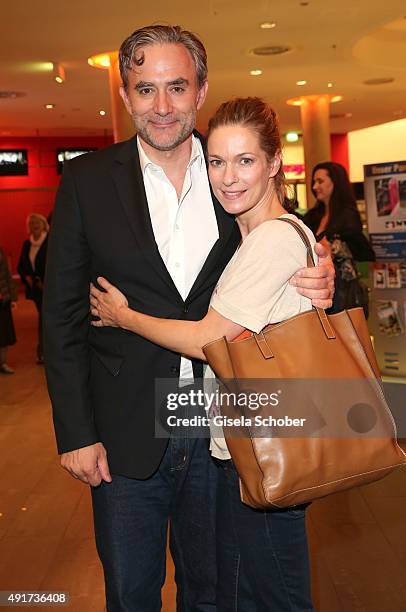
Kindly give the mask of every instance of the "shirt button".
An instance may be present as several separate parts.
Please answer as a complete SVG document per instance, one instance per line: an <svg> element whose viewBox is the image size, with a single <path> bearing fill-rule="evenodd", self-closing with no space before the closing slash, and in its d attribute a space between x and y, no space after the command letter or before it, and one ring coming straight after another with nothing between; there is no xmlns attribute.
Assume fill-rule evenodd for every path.
<svg viewBox="0 0 406 612"><path fill-rule="evenodd" d="M178 262L176 262L175 265L176 268L180 268L181 264Z"/></svg>
<svg viewBox="0 0 406 612"><path fill-rule="evenodd" d="M176 230L179 230L180 228L178 224L176 224L175 227Z"/></svg>

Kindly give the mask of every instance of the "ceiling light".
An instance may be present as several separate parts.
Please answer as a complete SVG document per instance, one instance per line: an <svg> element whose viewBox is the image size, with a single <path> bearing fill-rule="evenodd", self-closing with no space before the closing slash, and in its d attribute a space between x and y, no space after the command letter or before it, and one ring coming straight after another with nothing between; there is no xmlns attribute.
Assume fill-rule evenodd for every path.
<svg viewBox="0 0 406 612"><path fill-rule="evenodd" d="M250 75L254 76L258 76L262 74L262 70L258 69L255 69L250 71Z"/></svg>
<svg viewBox="0 0 406 612"><path fill-rule="evenodd" d="M53 70L54 66L53 62L30 62L29 65L30 69L34 71L43 72L49 72Z"/></svg>
<svg viewBox="0 0 406 612"><path fill-rule="evenodd" d="M296 132L289 132L285 134L285 138L287 142L292 142L290 143L297 142L299 139L299 134Z"/></svg>
<svg viewBox="0 0 406 612"><path fill-rule="evenodd" d="M99 113L101 116L105 116L106 115L106 111L102 110L100 110Z"/></svg>
<svg viewBox="0 0 406 612"><path fill-rule="evenodd" d="M351 118L353 116L351 112L348 112L344 114L345 118Z"/></svg>
<svg viewBox="0 0 406 612"><path fill-rule="evenodd" d="M366 85L379 85L386 84L390 83L394 81L394 77L383 77L379 78L373 78L365 80L364 83Z"/></svg>
<svg viewBox="0 0 406 612"><path fill-rule="evenodd" d="M327 85L328 88L332 88L333 87L333 83L331 82L330 81Z"/></svg>
<svg viewBox="0 0 406 612"><path fill-rule="evenodd" d="M289 99L286 101L288 105L295 106L301 106L303 103L303 99L299 98L291 98L293 99Z"/></svg>
<svg viewBox="0 0 406 612"><path fill-rule="evenodd" d="M7 98L14 99L26 96L26 92L11 91L7 91L3 90L1 91L0 92L0 99L5 99Z"/></svg>
<svg viewBox="0 0 406 612"><path fill-rule="evenodd" d="M106 53L102 53L88 58L88 64L94 67L102 69L108 69L110 66L110 54Z"/></svg>
<svg viewBox="0 0 406 612"><path fill-rule="evenodd" d="M299 86L303 86L307 84L307 81L305 80L300 80L295 83Z"/></svg>
<svg viewBox="0 0 406 612"><path fill-rule="evenodd" d="M276 27L276 22L270 22L267 21L260 23L260 28L263 29L271 29Z"/></svg>
<svg viewBox="0 0 406 612"><path fill-rule="evenodd" d="M289 99L286 101L288 105L296 106L300 106L306 102L312 103L316 101L321 98L326 98L331 103L338 102L342 100L343 96L339 95L321 94L313 94L311 95L306 95L294 98Z"/></svg>
<svg viewBox="0 0 406 612"><path fill-rule="evenodd" d="M270 56L281 55L287 53L291 51L291 47L283 45L268 45L264 46L258 47L251 49L250 54L261 56Z"/></svg>
<svg viewBox="0 0 406 612"><path fill-rule="evenodd" d="M48 109L53 109L55 106L56 105L52 103L48 103L44 105L44 108L50 110Z"/></svg>
<svg viewBox="0 0 406 612"><path fill-rule="evenodd" d="M57 63L53 63L53 79L59 84L61 84L65 82L65 73L64 69L61 64Z"/></svg>

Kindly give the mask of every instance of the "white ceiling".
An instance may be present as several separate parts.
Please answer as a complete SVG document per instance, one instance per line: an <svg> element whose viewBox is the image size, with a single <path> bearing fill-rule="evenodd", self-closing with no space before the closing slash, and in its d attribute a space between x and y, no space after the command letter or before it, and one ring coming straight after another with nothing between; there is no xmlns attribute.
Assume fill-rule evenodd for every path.
<svg viewBox="0 0 406 612"><path fill-rule="evenodd" d="M406 117L406 6L404 0L311 0L304 2L297 0L154 0L54 0L0 0L2 31L0 39L0 90L23 92L24 97L0 100L0 135L75 135L102 134L111 130L111 122L107 72L91 68L86 59L95 53L117 49L124 38L138 27L154 22L179 24L197 33L206 45L209 59L209 97L199 117L199 128L204 128L211 113L220 102L234 95L259 95L268 99L279 112L283 131L300 128L299 108L287 106L286 99L300 95L325 92L344 95L342 101L333 105L331 113L352 116L331 120L331 132L343 132ZM264 45L288 45L293 51L279 57L256 57L249 53L252 48ZM38 71L39 62L60 62L66 70L66 83L57 86L49 72ZM381 85L365 85L364 80L393 77L393 82ZM278 25L272 30L260 30L261 21L275 21ZM56 103L55 109L47 112L42 105L48 102ZM256 77L249 75L251 69L262 69L263 75ZM307 79L307 86L296 86L296 80ZM107 111L105 118L99 115L100 108ZM334 88L327 89L328 81L334 82Z"/></svg>

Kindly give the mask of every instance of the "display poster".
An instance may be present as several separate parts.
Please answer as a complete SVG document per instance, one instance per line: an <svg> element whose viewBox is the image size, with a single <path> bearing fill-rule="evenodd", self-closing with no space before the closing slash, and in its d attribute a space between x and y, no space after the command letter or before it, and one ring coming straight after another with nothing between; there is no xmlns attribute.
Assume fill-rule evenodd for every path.
<svg viewBox="0 0 406 612"><path fill-rule="evenodd" d="M377 300L376 306L379 324L379 329L380 333L389 336L397 336L403 334L403 329L400 320L397 301L393 300Z"/></svg>
<svg viewBox="0 0 406 612"><path fill-rule="evenodd" d="M370 239L378 260L406 259L406 161L372 164L364 166L364 176L365 198L368 214L368 227ZM389 287L401 286L398 277L400 273L394 269L390 271L391 277ZM390 274L386 274L387 280Z"/></svg>

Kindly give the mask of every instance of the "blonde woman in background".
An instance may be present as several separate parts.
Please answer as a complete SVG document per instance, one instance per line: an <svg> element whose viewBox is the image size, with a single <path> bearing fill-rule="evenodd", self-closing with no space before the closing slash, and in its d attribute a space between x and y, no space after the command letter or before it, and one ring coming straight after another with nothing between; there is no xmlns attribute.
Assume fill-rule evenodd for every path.
<svg viewBox="0 0 406 612"><path fill-rule="evenodd" d="M27 219L27 229L30 237L24 241L18 265L18 272L25 287L26 298L32 300L36 307L38 314L38 334L37 357L37 363L42 364L43 360L42 335L42 317L41 313L47 249L48 240L49 226L47 219L43 215L36 213L31 213Z"/></svg>

